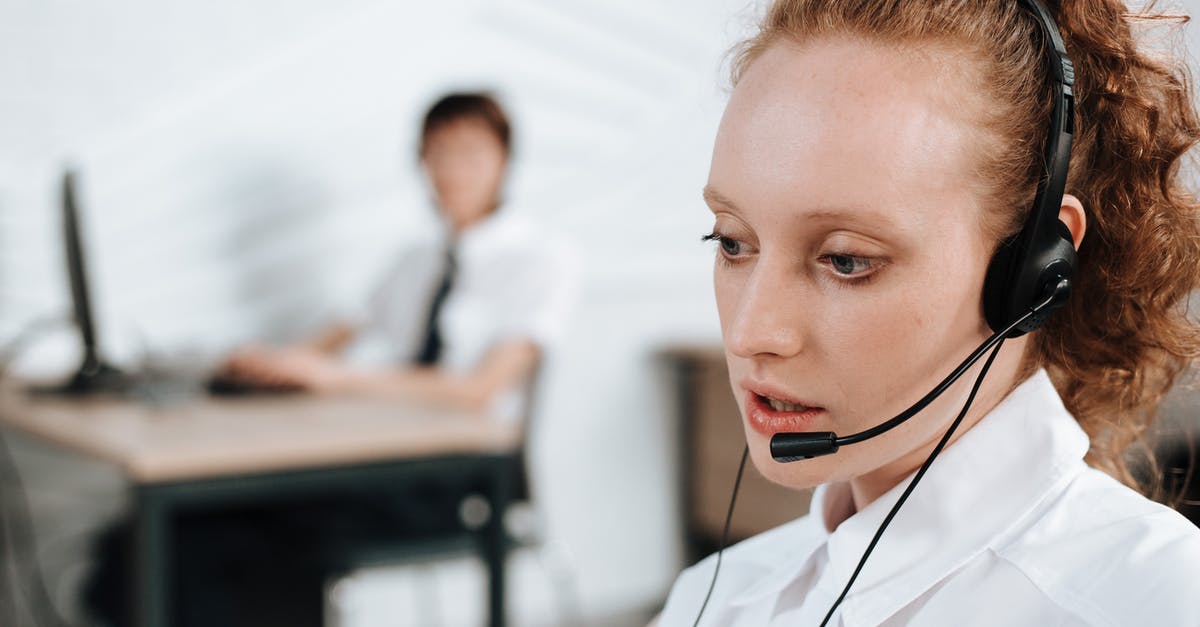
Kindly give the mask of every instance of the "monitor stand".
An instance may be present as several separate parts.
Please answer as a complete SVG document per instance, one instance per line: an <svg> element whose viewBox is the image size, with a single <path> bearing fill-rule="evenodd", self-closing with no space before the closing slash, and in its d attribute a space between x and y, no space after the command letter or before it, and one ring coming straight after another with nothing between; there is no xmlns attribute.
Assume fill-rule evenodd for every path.
<svg viewBox="0 0 1200 627"><path fill-rule="evenodd" d="M46 386L37 386L30 389L33 394L41 396L84 396L108 394L123 394L129 392L133 384L133 379L119 369L100 360L85 358L77 371L61 384Z"/></svg>

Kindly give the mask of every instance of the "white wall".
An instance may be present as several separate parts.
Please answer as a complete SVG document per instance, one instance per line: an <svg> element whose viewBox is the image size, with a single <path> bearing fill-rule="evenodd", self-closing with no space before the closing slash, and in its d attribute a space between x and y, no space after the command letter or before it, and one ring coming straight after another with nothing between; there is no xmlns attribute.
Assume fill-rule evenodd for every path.
<svg viewBox="0 0 1200 627"><path fill-rule="evenodd" d="M1185 38L1185 45L1189 60L1192 65L1194 76L1200 76L1200 63L1196 60L1200 59L1200 26L1196 25L1196 20L1200 20L1200 0L1179 0L1173 5L1192 17L1191 21L1184 26Z"/></svg>
<svg viewBox="0 0 1200 627"><path fill-rule="evenodd" d="M551 537L574 554L586 611L647 605L662 596L680 566L671 426L663 414L664 391L653 375L651 351L671 339L718 339L709 281L711 249L698 241L710 222L699 196L724 95L723 52L755 15L744 0L495 0L420 2L281 0L195 2L140 0L0 2L0 83L10 87L0 94L0 338L9 337L28 321L67 307L57 221L57 177L67 159L81 166L93 290L107 353L131 361L146 353L211 355L248 338L293 339L363 293L382 261L411 233L430 224L413 157L416 125L427 103L447 89L485 87L499 91L514 116L518 157L509 195L518 206L573 237L587 265L572 335L547 374L534 457ZM64 333L21 362L27 371L60 371L71 362L71 338Z"/></svg>

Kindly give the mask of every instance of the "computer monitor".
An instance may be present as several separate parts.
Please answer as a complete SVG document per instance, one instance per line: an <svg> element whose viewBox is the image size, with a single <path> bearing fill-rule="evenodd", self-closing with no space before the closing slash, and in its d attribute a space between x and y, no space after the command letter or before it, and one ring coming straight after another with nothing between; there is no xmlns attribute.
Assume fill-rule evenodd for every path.
<svg viewBox="0 0 1200 627"><path fill-rule="evenodd" d="M59 390L64 393L77 394L117 390L125 387L127 381L120 371L106 362L100 353L88 283L79 214L78 173L69 167L64 172L61 183L61 199L63 239L74 321L79 333L83 354L80 366Z"/></svg>
<svg viewBox="0 0 1200 627"><path fill-rule="evenodd" d="M78 395L113 392L161 399L164 394L188 393L202 384L206 385L209 392L216 394L280 393L298 391L299 387L262 384L231 378L221 373L206 381L199 381L193 376L181 376L172 372L156 373L144 371L127 374L108 363L101 353L86 269L86 257L80 219L78 173L69 167L63 174L61 192L63 239L74 321L78 330L83 355L80 365L71 377L62 384L49 388L36 388L31 391L39 394Z"/></svg>

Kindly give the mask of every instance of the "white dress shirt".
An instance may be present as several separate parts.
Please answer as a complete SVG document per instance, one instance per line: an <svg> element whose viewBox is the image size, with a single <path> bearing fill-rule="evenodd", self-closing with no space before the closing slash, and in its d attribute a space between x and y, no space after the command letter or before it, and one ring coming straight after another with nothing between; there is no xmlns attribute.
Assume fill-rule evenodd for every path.
<svg viewBox="0 0 1200 627"><path fill-rule="evenodd" d="M1083 462L1089 439L1064 407L1046 373L1037 372L937 458L888 528L829 625L1017 626L1200 626L1200 531L1176 512L1149 500ZM880 523L907 485L908 479L831 530L822 522L834 502L848 497L846 484L819 486L814 493L810 514L726 549L717 582L701 625L817 627L840 593ZM693 624L711 580L716 557L710 556L678 577L661 618L662 627Z"/></svg>
<svg viewBox="0 0 1200 627"><path fill-rule="evenodd" d="M546 352L562 337L575 296L576 256L561 238L542 229L503 206L451 240L449 229L406 248L400 253L362 311L349 314L359 331L343 355L354 364L376 367L403 367L411 362L425 337L428 312L447 262L446 252L453 242L457 266L452 287L438 314L442 348L438 366L451 373L466 374L479 365L493 347L506 341L531 340ZM521 390L513 390L497 399L492 412L501 417L512 418L521 412Z"/></svg>

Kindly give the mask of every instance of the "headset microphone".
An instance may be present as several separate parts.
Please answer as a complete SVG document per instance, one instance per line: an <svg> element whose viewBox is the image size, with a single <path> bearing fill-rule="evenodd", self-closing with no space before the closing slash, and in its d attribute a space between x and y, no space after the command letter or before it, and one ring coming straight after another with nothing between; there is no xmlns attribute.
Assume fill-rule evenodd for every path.
<svg viewBox="0 0 1200 627"><path fill-rule="evenodd" d="M876 437L902 424L922 410L944 392L974 364L999 342L1033 318L1043 314L1047 310L1061 305L1069 295L1071 288L1069 278L1058 276L1058 280L1047 286L1047 293L1043 299L1007 326L989 337L949 375L927 394L907 409L891 419L872 428L842 438L831 432L818 432L776 433L770 441L770 452L775 461L783 463L792 462L835 453L840 446L857 443Z"/></svg>

